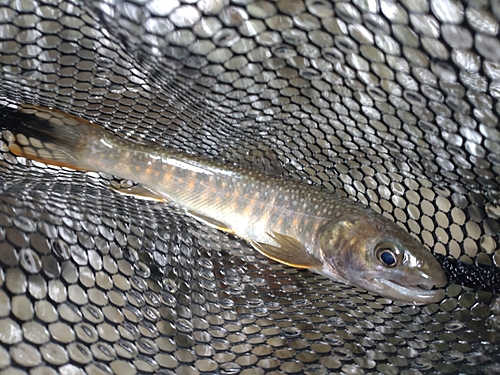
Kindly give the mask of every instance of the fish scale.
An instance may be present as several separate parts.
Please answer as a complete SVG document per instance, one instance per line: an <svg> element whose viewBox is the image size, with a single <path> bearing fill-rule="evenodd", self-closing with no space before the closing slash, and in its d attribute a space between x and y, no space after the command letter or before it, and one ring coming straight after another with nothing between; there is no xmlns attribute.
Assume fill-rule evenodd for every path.
<svg viewBox="0 0 500 375"><path fill-rule="evenodd" d="M83 119L52 109L28 105L19 106L20 121L10 124L15 137L11 138L9 147L14 154L47 163L81 170L103 172L138 182L143 187L121 192L149 199L173 201L201 222L234 234L249 242L254 248L271 259L296 267L310 269L338 281L364 288L380 295L413 303L437 302L444 297L444 291L430 289L445 286L447 279L440 265L427 249L394 222L355 202L299 181L277 177L254 170L222 163L198 156L156 146L147 142L141 144L119 138L102 128Z"/></svg>

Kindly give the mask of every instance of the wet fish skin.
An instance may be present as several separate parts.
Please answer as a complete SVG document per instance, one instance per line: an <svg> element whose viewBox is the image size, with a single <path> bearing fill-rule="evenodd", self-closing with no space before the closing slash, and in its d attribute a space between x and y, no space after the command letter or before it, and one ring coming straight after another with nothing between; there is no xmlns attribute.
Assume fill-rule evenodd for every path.
<svg viewBox="0 0 500 375"><path fill-rule="evenodd" d="M437 302L444 297L444 290L427 290L433 286L442 287L447 281L445 274L431 253L405 231L393 222L357 203L297 181L270 176L262 172L225 164L194 155L150 145L144 145L121 139L100 127L80 118L59 111L37 106L24 105L19 107L20 122L13 125L15 135L9 146L14 154L52 164L83 170L104 172L138 182L164 199L175 202L195 217L222 230L229 231L250 242L256 249L272 259L297 267L309 268L336 280L366 289L387 297L414 303ZM387 257L394 256L395 263L387 266L381 258L382 253Z"/></svg>

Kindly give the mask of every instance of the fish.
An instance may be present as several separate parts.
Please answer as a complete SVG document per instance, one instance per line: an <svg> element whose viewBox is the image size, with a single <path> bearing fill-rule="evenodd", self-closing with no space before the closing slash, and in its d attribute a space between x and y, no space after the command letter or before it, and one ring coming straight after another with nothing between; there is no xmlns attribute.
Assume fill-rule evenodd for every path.
<svg viewBox="0 0 500 375"><path fill-rule="evenodd" d="M414 304L438 303L446 296L444 288L448 281L440 264L428 249L395 222L359 203L305 182L211 159L158 145L149 141L137 142L119 137L101 126L79 117L52 108L23 104L16 108L17 121L1 121L1 126L10 129L9 148L14 155L48 164L82 171L105 172L140 184L127 190L117 189L119 193L162 202L171 202L202 223L234 235L246 241L256 250L268 258L286 265L316 272L333 280L366 290L387 298Z"/></svg>

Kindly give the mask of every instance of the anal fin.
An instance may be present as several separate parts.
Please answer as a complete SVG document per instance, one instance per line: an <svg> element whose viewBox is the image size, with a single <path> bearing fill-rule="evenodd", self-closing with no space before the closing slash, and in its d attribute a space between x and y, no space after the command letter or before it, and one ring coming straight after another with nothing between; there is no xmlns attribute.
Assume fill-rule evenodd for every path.
<svg viewBox="0 0 500 375"><path fill-rule="evenodd" d="M255 241L249 241L255 249L267 257L276 261L293 267L310 269L315 268L322 268L323 266L322 262L311 255L307 250L305 246L293 237L274 232L272 234L268 233L271 238L280 245L279 247Z"/></svg>

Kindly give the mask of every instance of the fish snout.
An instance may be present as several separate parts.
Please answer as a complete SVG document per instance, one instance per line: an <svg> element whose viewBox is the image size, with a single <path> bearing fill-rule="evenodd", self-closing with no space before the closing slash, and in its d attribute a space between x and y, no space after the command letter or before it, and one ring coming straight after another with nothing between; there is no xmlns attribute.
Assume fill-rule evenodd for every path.
<svg viewBox="0 0 500 375"><path fill-rule="evenodd" d="M441 266L439 264L439 270L432 275L432 281L434 282L434 286L438 288L441 288L447 285L448 283L448 278Z"/></svg>
<svg viewBox="0 0 500 375"><path fill-rule="evenodd" d="M428 267L425 267L425 272L420 276L424 279L429 281L429 285L439 288L444 287L448 282L448 278L440 264L434 256L430 253L428 254L432 257L430 261L428 261Z"/></svg>
<svg viewBox="0 0 500 375"><path fill-rule="evenodd" d="M441 267L437 260L433 259L434 263L433 261L432 267L427 267L424 269L416 269L411 274L407 275L406 282L408 285L417 286L421 288L426 290L430 290L434 288L442 288L448 283L448 279L445 273Z"/></svg>
<svg viewBox="0 0 500 375"><path fill-rule="evenodd" d="M405 255L405 259L402 266L402 273L406 275L406 283L415 286L419 286L425 289L439 288L443 287L448 283L448 279L441 265L431 252L422 247L423 248L417 248L416 251L408 251Z"/></svg>
<svg viewBox="0 0 500 375"><path fill-rule="evenodd" d="M392 275L387 275L386 279L377 280L385 287L384 293L389 296L398 299L419 304L437 303L445 297L446 293L442 288L448 283L448 279L440 264L429 251L428 253L418 258L424 262L415 262L413 267L410 266L404 267L398 272Z"/></svg>

